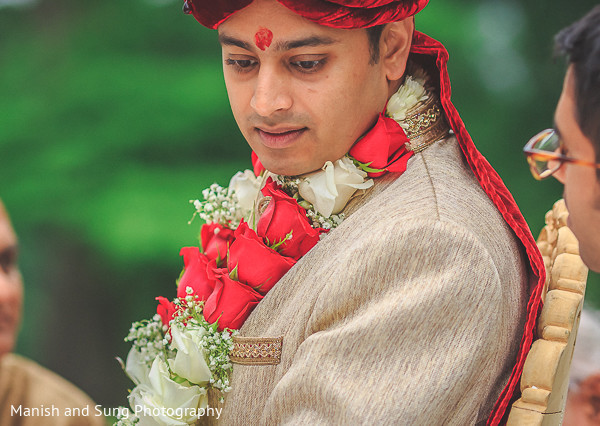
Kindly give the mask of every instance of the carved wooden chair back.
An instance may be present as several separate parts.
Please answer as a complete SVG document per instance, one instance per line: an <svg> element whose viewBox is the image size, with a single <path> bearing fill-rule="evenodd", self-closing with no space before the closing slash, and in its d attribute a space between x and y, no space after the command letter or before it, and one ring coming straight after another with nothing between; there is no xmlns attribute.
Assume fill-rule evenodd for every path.
<svg viewBox="0 0 600 426"><path fill-rule="evenodd" d="M520 384L521 398L514 402L509 415L507 425L561 425L568 389L570 368L585 292L588 270L580 258L578 241L567 226L568 213L563 199L555 203L552 210L546 214L546 225L541 232L537 242L544 259L547 275L546 285L542 297L545 303L537 323L537 336L526 358Z"/></svg>

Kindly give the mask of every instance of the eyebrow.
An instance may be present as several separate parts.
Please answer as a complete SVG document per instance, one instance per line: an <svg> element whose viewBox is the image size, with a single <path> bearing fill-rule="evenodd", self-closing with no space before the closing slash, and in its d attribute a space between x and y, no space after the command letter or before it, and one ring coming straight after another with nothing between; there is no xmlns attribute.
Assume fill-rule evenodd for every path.
<svg viewBox="0 0 600 426"><path fill-rule="evenodd" d="M327 36L311 36L295 40L281 41L277 42L274 47L276 51L285 51L303 47L314 47L331 45L339 41L335 39ZM246 50L253 51L255 50L253 46L246 42L237 38L223 34L219 34L218 38L221 45L224 46L236 46Z"/></svg>

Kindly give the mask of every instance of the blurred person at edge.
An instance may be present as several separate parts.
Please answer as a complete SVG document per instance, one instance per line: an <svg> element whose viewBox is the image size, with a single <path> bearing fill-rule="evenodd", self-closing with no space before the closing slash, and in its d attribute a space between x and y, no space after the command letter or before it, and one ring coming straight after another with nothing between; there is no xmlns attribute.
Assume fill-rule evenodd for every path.
<svg viewBox="0 0 600 426"><path fill-rule="evenodd" d="M568 225L579 241L581 257L588 267L596 272L600 272L600 6L596 6L585 17L564 29L555 38L555 48L558 53L566 55L568 59L568 66L561 95L555 112L553 129L544 130L530 140L525 149L533 173L536 178L541 179L551 175L564 184L564 197L569 213Z"/></svg>
<svg viewBox="0 0 600 426"><path fill-rule="evenodd" d="M14 348L20 323L23 298L23 286L20 272L17 263L17 239L2 201L0 199L0 425L7 426L15 425L24 426L40 425L45 426L106 426L105 419L101 416L96 416L95 404L88 396L68 381L34 362L11 352ZM79 412L85 414L89 412L89 416L70 415Z"/></svg>
<svg viewBox="0 0 600 426"><path fill-rule="evenodd" d="M569 381L569 391L562 426L591 426L600 424L600 312L585 308L582 312L578 330L577 341L572 360Z"/></svg>

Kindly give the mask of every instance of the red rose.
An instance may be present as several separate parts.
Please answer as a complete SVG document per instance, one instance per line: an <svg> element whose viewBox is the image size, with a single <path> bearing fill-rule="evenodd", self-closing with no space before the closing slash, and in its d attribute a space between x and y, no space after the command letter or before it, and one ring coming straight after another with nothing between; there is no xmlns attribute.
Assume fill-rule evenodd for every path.
<svg viewBox="0 0 600 426"><path fill-rule="evenodd" d="M234 237L234 231L216 223L212 223L210 224L204 224L201 228L201 241L204 254L210 259L214 259L225 260L230 245Z"/></svg>
<svg viewBox="0 0 600 426"><path fill-rule="evenodd" d="M285 256L291 257L297 260L309 251L319 240L319 236L320 232L316 229L312 228L304 209L300 207L296 200L288 195L269 177L265 186L262 190L263 195L272 197L265 211L259 219L257 226L257 234L262 237L267 239L270 245L280 242L292 231L292 237L280 246L279 253Z"/></svg>
<svg viewBox="0 0 600 426"><path fill-rule="evenodd" d="M157 307L157 313L161 318L163 325L169 326L169 323L173 316L177 308L175 304L164 297L159 296L155 299L159 301L159 305Z"/></svg>
<svg viewBox="0 0 600 426"><path fill-rule="evenodd" d="M408 159L415 153L406 148L406 144L409 140L401 126L392 118L386 117L384 113L381 113L375 126L364 135L351 149L348 153L356 160L363 163L368 163L370 168L382 170L381 172L368 172L368 177L378 177L388 172L395 172L402 173L406 171Z"/></svg>
<svg viewBox="0 0 600 426"><path fill-rule="evenodd" d="M230 278L228 270L224 268L216 271L216 284L213 292L205 303L203 313L206 320L210 323L218 322L218 330L221 331L225 328L239 329L257 304L262 300L263 296L255 291L250 287Z"/></svg>
<svg viewBox="0 0 600 426"><path fill-rule="evenodd" d="M242 221L235 232L235 239L231 246L228 261L228 268L230 272L237 267L237 276L239 281L250 286L263 295L267 293L275 284L296 262L293 258L283 256L265 245L262 239L249 227L247 223Z"/></svg>
<svg viewBox="0 0 600 426"><path fill-rule="evenodd" d="M209 259L205 254L201 254L198 247L184 247L180 250L180 254L184 259L184 272L179 281L177 292L177 297L184 298L188 295L186 291L187 286L193 288L193 294L198 296L199 300L206 300L214 290L216 280L214 271L217 267L215 259Z"/></svg>

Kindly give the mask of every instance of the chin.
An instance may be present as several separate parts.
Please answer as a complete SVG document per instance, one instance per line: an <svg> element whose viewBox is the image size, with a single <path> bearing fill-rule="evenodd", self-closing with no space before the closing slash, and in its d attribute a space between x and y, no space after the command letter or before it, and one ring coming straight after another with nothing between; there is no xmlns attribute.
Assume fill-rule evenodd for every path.
<svg viewBox="0 0 600 426"><path fill-rule="evenodd" d="M14 348L16 342L13 336L0 336L0 358L6 354L11 352Z"/></svg>
<svg viewBox="0 0 600 426"><path fill-rule="evenodd" d="M278 175L289 176L296 176L311 172L317 170L322 166L313 167L309 164L302 164L292 160L287 159L285 160L265 159L264 163L261 159L261 162L266 169L271 172Z"/></svg>
<svg viewBox="0 0 600 426"><path fill-rule="evenodd" d="M580 244L580 255L583 261L589 269L595 272L600 273L600 246L595 250L590 250L589 251L587 247L583 247L582 248Z"/></svg>

